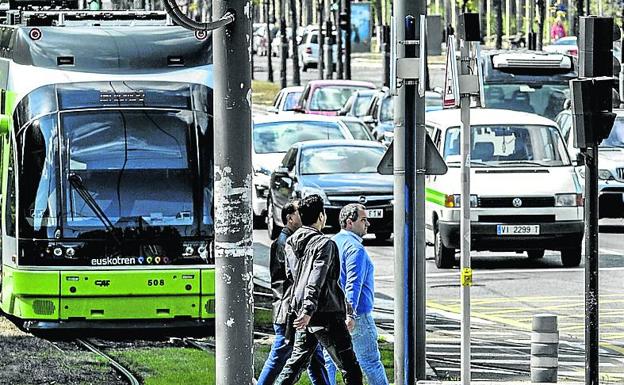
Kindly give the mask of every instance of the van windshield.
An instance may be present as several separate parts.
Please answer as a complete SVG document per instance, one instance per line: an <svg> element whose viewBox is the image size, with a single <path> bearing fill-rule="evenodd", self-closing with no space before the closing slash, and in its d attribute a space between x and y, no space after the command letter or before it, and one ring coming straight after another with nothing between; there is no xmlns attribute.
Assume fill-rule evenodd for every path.
<svg viewBox="0 0 624 385"><path fill-rule="evenodd" d="M524 112L535 113L539 115L550 119L554 119L558 113L562 111L565 100L570 98L569 88L569 84L485 84L484 88L486 108L507 109Z"/></svg>
<svg viewBox="0 0 624 385"><path fill-rule="evenodd" d="M517 125L482 125L471 127L471 160L475 167L524 167L545 166L549 167L558 166L567 166L571 164L569 157L566 151L564 143L557 128L549 126ZM460 164L461 158L460 154L461 140L459 126L447 129L443 152L446 162Z"/></svg>

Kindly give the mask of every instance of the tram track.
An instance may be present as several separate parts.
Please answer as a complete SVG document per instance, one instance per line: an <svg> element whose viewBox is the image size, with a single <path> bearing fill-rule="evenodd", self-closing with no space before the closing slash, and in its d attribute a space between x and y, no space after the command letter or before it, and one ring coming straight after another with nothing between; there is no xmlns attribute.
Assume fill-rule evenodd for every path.
<svg viewBox="0 0 624 385"><path fill-rule="evenodd" d="M141 383L126 367L98 348L90 341L83 339L77 338L75 340L76 344L83 347L97 355L107 360L112 367L116 371L131 385L140 385Z"/></svg>

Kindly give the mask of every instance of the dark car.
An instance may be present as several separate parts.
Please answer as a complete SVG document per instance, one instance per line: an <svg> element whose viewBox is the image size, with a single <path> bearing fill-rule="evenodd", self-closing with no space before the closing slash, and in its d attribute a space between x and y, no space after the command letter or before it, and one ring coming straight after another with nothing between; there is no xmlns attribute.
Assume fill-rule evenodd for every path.
<svg viewBox="0 0 624 385"><path fill-rule="evenodd" d="M268 229L271 239L276 239L283 225L281 218L281 209L291 198L300 198L317 193L324 198L327 219L327 226L336 232L340 229L338 217L341 208L350 203L365 204L370 224L369 233L374 233L377 239L388 239L393 231L393 175L382 175L377 172L377 166L385 152L385 147L379 143L368 141L319 140L294 144L284 157L280 166L271 174L270 189L267 202L268 214Z"/></svg>

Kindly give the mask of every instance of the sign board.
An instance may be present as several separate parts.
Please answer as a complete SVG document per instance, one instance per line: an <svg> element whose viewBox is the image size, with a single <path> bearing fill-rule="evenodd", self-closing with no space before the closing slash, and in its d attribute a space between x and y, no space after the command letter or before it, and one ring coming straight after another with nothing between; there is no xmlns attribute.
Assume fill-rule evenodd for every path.
<svg viewBox="0 0 624 385"><path fill-rule="evenodd" d="M428 134L426 134L425 151L425 161L426 175L442 175L447 173L448 169L446 164ZM383 175L393 175L393 147L394 141L393 141L382 158L377 168L378 172Z"/></svg>
<svg viewBox="0 0 624 385"><path fill-rule="evenodd" d="M450 108L459 107L460 98L459 95L458 73L456 56L455 51L455 40L453 35L449 35L447 42L447 56L445 74L445 81L443 93L443 108Z"/></svg>
<svg viewBox="0 0 624 385"><path fill-rule="evenodd" d="M371 2L361 2L355 3L351 2L351 45L352 52L371 52L372 19L371 14Z"/></svg>

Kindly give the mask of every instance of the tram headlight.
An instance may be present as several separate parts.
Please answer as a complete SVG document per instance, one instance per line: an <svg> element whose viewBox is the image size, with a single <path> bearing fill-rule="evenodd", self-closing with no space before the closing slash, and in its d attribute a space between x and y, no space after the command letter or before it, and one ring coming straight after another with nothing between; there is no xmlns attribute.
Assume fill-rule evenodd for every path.
<svg viewBox="0 0 624 385"><path fill-rule="evenodd" d="M195 252L195 251L194 247L189 245L190 246L186 246L184 250L183 256L193 256Z"/></svg>
<svg viewBox="0 0 624 385"><path fill-rule="evenodd" d="M68 258L74 258L76 253L74 248L72 247L70 247L66 249L65 253Z"/></svg>
<svg viewBox="0 0 624 385"><path fill-rule="evenodd" d="M60 247L55 247L53 250L53 252L54 256L59 257L61 257L63 254L63 249Z"/></svg>

